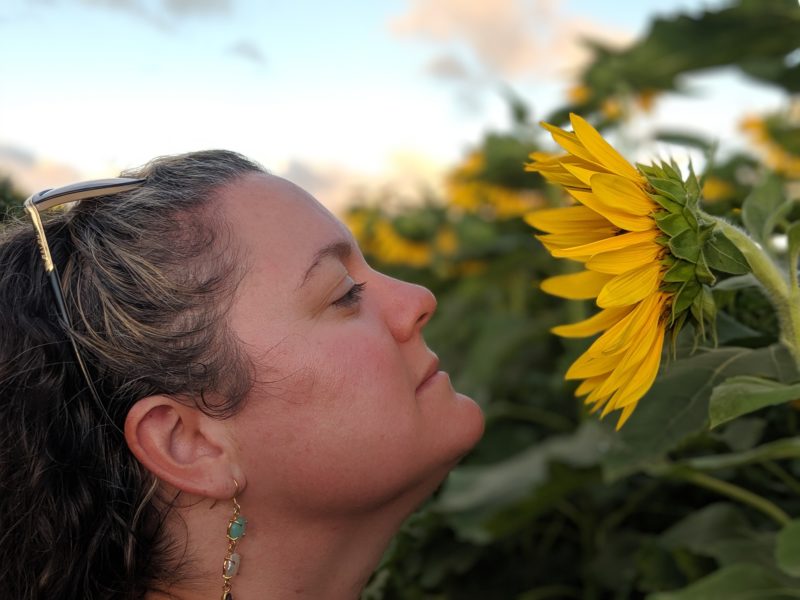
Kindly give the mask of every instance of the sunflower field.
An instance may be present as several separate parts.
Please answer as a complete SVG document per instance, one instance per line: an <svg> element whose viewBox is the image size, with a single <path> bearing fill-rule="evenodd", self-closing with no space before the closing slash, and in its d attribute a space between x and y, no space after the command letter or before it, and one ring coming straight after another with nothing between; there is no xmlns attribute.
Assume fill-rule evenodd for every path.
<svg viewBox="0 0 800 600"><path fill-rule="evenodd" d="M488 420L484 439L395 539L362 600L625 600L781 600L800 597L800 184L800 8L796 0L740 0L720 8L656 19L643 37L622 51L593 46L593 59L575 81L565 105L536 126L523 102L512 100L513 127L486 135L449 174L443 198L430 197L397 210L389 199L363 199L351 205L346 218L373 265L393 275L429 286L439 298L439 309L425 334L458 388L482 402ZM623 153L614 145L666 95L682 93L685 76L722 68L781 91L785 105L769 114L741 116L741 130L751 144L746 152L731 152L687 131L654 131L647 142L659 142L693 161L660 160L635 164L629 142Z"/></svg>

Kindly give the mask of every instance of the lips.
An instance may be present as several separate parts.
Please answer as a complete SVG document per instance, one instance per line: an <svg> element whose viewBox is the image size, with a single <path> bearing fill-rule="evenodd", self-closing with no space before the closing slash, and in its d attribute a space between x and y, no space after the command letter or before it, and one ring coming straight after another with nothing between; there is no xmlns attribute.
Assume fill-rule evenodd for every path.
<svg viewBox="0 0 800 600"><path fill-rule="evenodd" d="M425 372L421 380L416 389L417 392L427 384L439 371L439 358L434 356L433 360L431 362Z"/></svg>

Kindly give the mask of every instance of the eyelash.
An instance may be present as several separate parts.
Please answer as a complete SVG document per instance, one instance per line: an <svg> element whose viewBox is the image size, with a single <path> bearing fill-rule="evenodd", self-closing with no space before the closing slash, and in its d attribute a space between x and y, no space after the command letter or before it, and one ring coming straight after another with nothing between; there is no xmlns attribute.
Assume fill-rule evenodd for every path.
<svg viewBox="0 0 800 600"><path fill-rule="evenodd" d="M363 291L366 285L365 281L360 283L356 283L341 297L332 303L335 306L341 308L347 308L358 304L361 299Z"/></svg>

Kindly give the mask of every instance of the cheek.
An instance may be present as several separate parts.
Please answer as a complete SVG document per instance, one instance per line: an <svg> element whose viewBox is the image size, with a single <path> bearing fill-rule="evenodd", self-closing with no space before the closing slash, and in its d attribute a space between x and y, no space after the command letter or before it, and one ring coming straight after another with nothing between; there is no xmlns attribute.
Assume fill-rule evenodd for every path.
<svg viewBox="0 0 800 600"><path fill-rule="evenodd" d="M379 335L340 335L294 343L278 355L295 358L278 369L284 375L254 397L247 407L254 413L246 422L248 440L258 440L246 453L256 457L251 466L267 481L271 481L271 494L282 494L285 502L315 504L331 509L338 503L341 507L357 508L358 504L373 503L385 496L395 494L419 473L419 413L407 369L398 348Z"/></svg>

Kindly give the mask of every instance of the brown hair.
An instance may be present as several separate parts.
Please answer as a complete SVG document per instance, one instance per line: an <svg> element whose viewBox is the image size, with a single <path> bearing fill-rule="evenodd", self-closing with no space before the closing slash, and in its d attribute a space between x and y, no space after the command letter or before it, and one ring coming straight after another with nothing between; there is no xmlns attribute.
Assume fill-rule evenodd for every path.
<svg viewBox="0 0 800 600"><path fill-rule="evenodd" d="M197 405L204 412L222 418L236 412L253 383L252 365L226 325L226 314L243 269L213 201L227 183L263 168L240 155L225 151L205 151L160 158L122 175L147 179L138 189L77 204L72 210L47 215L45 226L78 342L100 396L102 407L90 395L74 362L47 286L32 227L27 221L5 225L0 240L0 577L4 594L17 600L52 599L136 599L174 573L184 550L173 548L160 530L166 513L153 500L157 480L130 454L121 431L128 410L139 398L163 393Z"/></svg>

